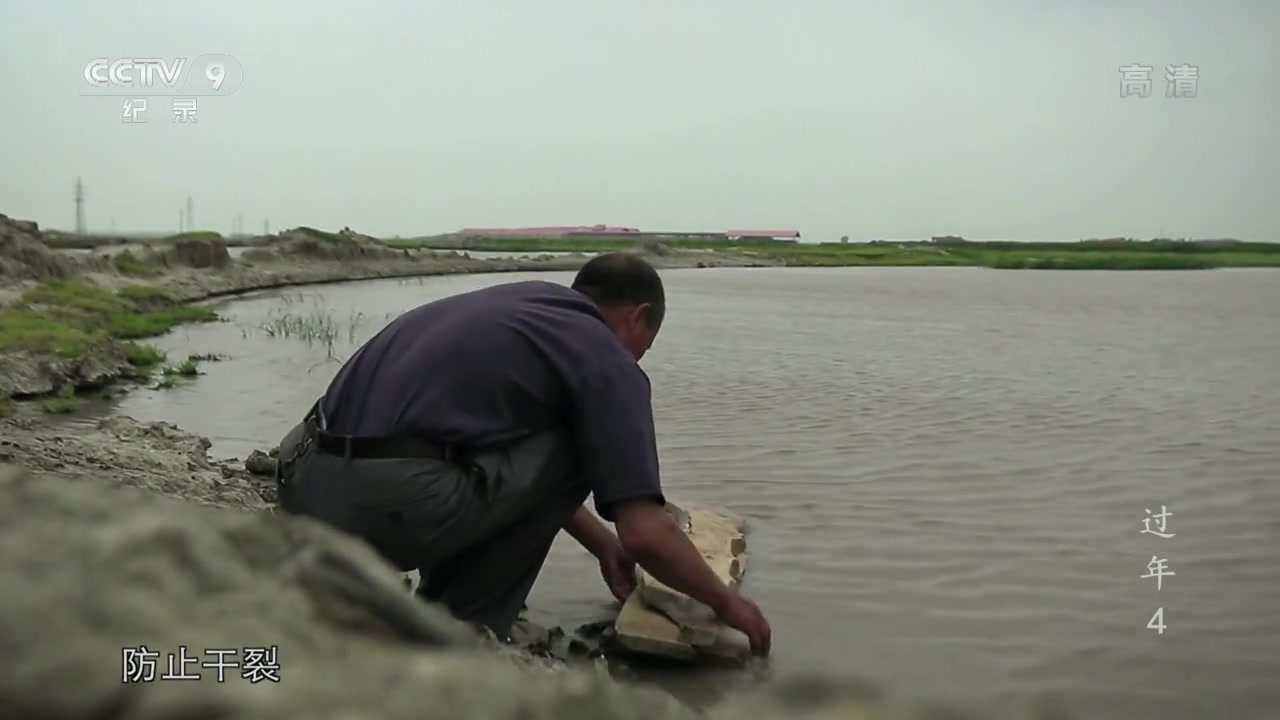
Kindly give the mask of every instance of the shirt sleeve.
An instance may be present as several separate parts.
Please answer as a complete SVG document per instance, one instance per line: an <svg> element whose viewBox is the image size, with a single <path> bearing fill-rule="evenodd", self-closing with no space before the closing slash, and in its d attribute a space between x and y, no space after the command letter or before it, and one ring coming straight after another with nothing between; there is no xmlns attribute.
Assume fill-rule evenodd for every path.
<svg viewBox="0 0 1280 720"><path fill-rule="evenodd" d="M661 485L649 378L635 362L628 358L610 361L596 367L577 383L575 400L577 433L584 473L594 496L595 509L605 520L614 521L616 504L624 501L647 498L666 504Z"/></svg>

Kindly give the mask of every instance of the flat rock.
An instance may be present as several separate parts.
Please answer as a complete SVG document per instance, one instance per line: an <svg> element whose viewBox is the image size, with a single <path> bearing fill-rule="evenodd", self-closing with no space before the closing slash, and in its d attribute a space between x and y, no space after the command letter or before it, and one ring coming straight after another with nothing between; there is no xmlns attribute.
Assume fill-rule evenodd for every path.
<svg viewBox="0 0 1280 720"><path fill-rule="evenodd" d="M744 634L721 623L710 608L667 586L642 570L637 589L624 605L616 622L617 642L629 651L684 660L704 660L720 662L743 663L750 658L749 642ZM712 569L729 587L736 587L744 576L747 558L742 519L724 510L693 507L685 509L669 504L669 509Z"/></svg>

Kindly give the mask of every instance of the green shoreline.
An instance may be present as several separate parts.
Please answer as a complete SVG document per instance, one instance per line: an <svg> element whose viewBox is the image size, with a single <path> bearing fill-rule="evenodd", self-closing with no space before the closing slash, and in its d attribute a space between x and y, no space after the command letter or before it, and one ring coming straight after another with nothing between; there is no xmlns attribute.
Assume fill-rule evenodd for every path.
<svg viewBox="0 0 1280 720"><path fill-rule="evenodd" d="M314 281L266 283L201 293L201 297L187 299L145 282L160 280L161 267L132 267L135 258L128 253L113 258L114 269L143 283L112 291L72 279L48 282L27 290L18 300L0 308L0 354L24 353L67 364L69 381L47 393L0 396L0 418L14 411L14 400L39 400L46 412L68 412L75 408L74 394L103 389L123 381L147 381L164 369L165 356L139 340L163 335L184 323L216 321L219 316L199 301L235 295L271 287L332 282L342 278ZM1063 243L972 242L954 238L946 241L797 244L773 241L741 243L672 239L660 243L670 250L707 250L773 267L981 267L1000 269L1144 270L1182 270L1280 267L1280 243L1220 241L1118 240ZM518 253L631 251L648 245L629 238L427 238L415 240L383 240L374 242L390 248ZM90 368L93 359L112 358L118 369L112 373ZM307 229L308 234L336 242L351 242L339 235ZM416 267L406 275L449 273L443 266L428 272ZM558 267L521 267L525 271L562 269Z"/></svg>
<svg viewBox="0 0 1280 720"><path fill-rule="evenodd" d="M1091 240L1072 243L1042 243L997 241L899 242L831 243L807 244L766 241L740 243L673 239L660 242L671 249L705 250L755 257L780 265L809 267L908 266L983 267L1001 269L1124 270L1182 270L1228 268L1280 267L1280 243L1224 241L1134 240ZM602 252L633 249L640 245L634 239L560 238L506 238L383 240L388 246L399 247L506 252Z"/></svg>
<svg viewBox="0 0 1280 720"><path fill-rule="evenodd" d="M1009 269L1112 270L1182 270L1228 268L1280 268L1280 243L1228 240L1120 239L1096 239L1068 242L970 241L955 236L933 240L820 243L794 243L766 240L741 242L707 239L600 237L464 237L446 235L407 239L382 238L375 241L389 248L524 253L627 251L659 244L671 249L711 251L727 255L759 259L775 266L808 267L908 267L925 266ZM261 238L223 238L215 232L190 232L179 236L129 239L128 244L144 246L184 239L220 239L229 247L255 247L266 242ZM126 238L82 238L46 237L49 247L86 249L124 243ZM347 242L339 234L304 228L298 228L325 240Z"/></svg>

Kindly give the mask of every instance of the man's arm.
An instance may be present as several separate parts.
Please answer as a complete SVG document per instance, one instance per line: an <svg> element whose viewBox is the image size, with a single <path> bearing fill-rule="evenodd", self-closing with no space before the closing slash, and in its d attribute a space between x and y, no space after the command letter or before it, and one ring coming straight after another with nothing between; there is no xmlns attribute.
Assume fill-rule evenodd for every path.
<svg viewBox="0 0 1280 720"><path fill-rule="evenodd" d="M665 500L661 486L649 381L641 369L630 359L621 359L597 365L576 384L578 431L585 471L590 479L596 507L603 519L614 522L622 549L655 578L720 613L732 599L732 593L712 571L694 545L664 507ZM585 523L569 531L577 538L577 530L583 530L582 544L595 541L595 532ZM577 516L571 526L580 522Z"/></svg>
<svg viewBox="0 0 1280 720"><path fill-rule="evenodd" d="M597 558L601 558L618 540L610 530L585 506L580 506L564 529L589 552Z"/></svg>
<svg viewBox="0 0 1280 720"><path fill-rule="evenodd" d="M708 565L687 535L677 524L674 518L659 504L650 500L637 500L620 504L615 510L618 537L625 551L645 570L662 583L706 605L718 614L723 614L733 599L733 593Z"/></svg>

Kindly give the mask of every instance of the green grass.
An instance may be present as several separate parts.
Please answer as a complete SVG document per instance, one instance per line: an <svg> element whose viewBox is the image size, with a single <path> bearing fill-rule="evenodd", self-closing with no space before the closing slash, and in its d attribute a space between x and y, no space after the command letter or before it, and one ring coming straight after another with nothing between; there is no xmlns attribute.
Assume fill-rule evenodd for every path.
<svg viewBox="0 0 1280 720"><path fill-rule="evenodd" d="M166 360L166 354L149 344L141 344L127 341L123 346L126 359L132 366L142 369L154 368Z"/></svg>
<svg viewBox="0 0 1280 720"><path fill-rule="evenodd" d="M132 277L155 277L160 275L163 271L157 266L133 255L131 251L125 250L114 255L111 262L114 268L122 274Z"/></svg>
<svg viewBox="0 0 1280 720"><path fill-rule="evenodd" d="M1136 270L1146 269L1161 270L1211 269L1221 265L1212 258L1204 255L1168 253L1116 252L1090 252L1049 253L1017 252L993 253L989 259L982 263L986 266L1001 269Z"/></svg>
<svg viewBox="0 0 1280 720"><path fill-rule="evenodd" d="M140 304L168 306L178 303L169 292L161 288L149 286L127 286L117 290L116 295L135 304Z"/></svg>
<svg viewBox="0 0 1280 720"><path fill-rule="evenodd" d="M198 361L195 356L191 356L182 362L176 365L164 368L163 374L167 376L190 377L194 377L200 374L198 365Z"/></svg>
<svg viewBox="0 0 1280 720"><path fill-rule="evenodd" d="M658 241L669 248L711 250L796 266L968 266L1007 269L1052 269L1181 270L1226 267L1280 267L1280 243L1168 240L1084 241L1073 243L1011 242L961 242L951 243L915 242L787 243L778 241L738 242L669 239ZM609 252L635 248L638 241L622 238L490 238L460 242L456 239L387 241L391 246L505 252Z"/></svg>
<svg viewBox="0 0 1280 720"><path fill-rule="evenodd" d="M303 298L284 295L281 299L282 307L270 310L268 319L258 325L256 330L269 338L292 339L299 340L308 345L321 345L326 348L328 357L335 357L337 341L344 336L348 344L354 344L359 329L365 318L363 313L353 313L345 320L340 320L322 305L313 302L306 306Z"/></svg>
<svg viewBox="0 0 1280 720"><path fill-rule="evenodd" d="M42 399L39 403L40 408L45 412L51 414L70 414L79 408L80 404L80 400L74 395L74 389L70 386L65 386L56 395Z"/></svg>
<svg viewBox="0 0 1280 720"><path fill-rule="evenodd" d="M132 340L159 336L178 324L216 320L216 314L208 307L180 303L161 291L151 288L127 288L117 292L81 283L59 281L44 284L25 292L18 301L0 309L0 352L27 351L74 358L82 355L90 345L105 340ZM126 346L126 355L138 360L140 368L150 360L151 352L144 350L131 350Z"/></svg>

